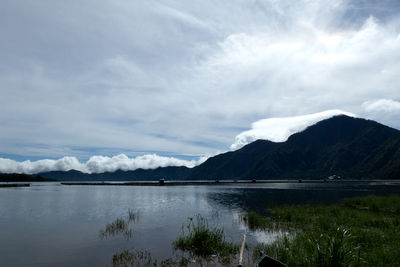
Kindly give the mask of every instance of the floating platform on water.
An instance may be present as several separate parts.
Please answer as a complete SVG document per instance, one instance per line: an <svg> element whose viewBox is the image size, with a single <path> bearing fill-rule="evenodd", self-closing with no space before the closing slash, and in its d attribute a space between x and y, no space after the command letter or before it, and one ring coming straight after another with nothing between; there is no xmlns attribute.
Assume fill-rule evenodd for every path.
<svg viewBox="0 0 400 267"><path fill-rule="evenodd" d="M31 185L28 183L10 183L8 184L0 184L0 188L5 187L5 188L16 187L28 187Z"/></svg>

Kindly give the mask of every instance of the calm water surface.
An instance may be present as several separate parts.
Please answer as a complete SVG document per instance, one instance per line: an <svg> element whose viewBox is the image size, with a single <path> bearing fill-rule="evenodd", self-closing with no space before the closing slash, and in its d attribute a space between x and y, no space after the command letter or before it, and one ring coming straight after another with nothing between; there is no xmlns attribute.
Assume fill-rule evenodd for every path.
<svg viewBox="0 0 400 267"><path fill-rule="evenodd" d="M171 244L181 233L182 225L187 222L187 218L199 214L208 219L210 224L224 227L228 239L239 242L246 229L239 219L240 215L247 211L255 211L263 213L268 206L279 204L292 204L313 202L334 203L346 197L374 194L382 195L393 194L400 194L400 183L378 183L355 182L351 183L286 183L182 186L144 186L140 187L128 186L64 186L58 183L33 183L29 188L0 188L0 266L110 266L112 262L112 255L124 248L131 249L145 249L150 251L155 258L165 258L173 255ZM109 223L120 217L126 217L129 210L136 212L138 219L132 224L133 236L128 240L121 236L101 239L99 233ZM270 236L258 233L248 233L248 243L267 242Z"/></svg>

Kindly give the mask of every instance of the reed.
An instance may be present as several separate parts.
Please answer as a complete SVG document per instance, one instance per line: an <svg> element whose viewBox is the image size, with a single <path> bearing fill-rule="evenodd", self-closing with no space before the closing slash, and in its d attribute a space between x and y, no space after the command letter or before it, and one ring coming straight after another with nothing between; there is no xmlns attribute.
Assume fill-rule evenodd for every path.
<svg viewBox="0 0 400 267"><path fill-rule="evenodd" d="M239 246L232 242L227 241L224 232L223 228L213 227L209 226L208 221L198 214L193 218L189 218L187 225L182 227L182 235L172 243L175 250L180 250L184 252L188 252L191 258L193 258L199 261L209 261L215 259L221 263L228 264L233 260L238 252Z"/></svg>

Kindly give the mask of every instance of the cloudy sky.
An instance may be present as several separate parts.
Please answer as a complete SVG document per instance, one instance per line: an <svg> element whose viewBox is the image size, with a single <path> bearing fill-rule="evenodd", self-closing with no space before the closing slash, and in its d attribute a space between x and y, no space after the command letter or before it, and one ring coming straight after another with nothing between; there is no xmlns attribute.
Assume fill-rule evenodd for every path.
<svg viewBox="0 0 400 267"><path fill-rule="evenodd" d="M82 0L59 1L55 0L2 0L0 7L0 170L20 168L19 161L47 159L54 165L64 161L78 169L88 168L91 159L98 165L113 159L137 166L144 157L151 166L168 165L195 164L205 156L238 147L238 140L266 119L286 117L282 122L271 126L298 121L298 116L332 110L349 112L361 117L370 118L399 129L400 125L400 0L371 1L367 0L338 1L286 0L194 0L190 1ZM34 164L46 165L48 161L41 161Z"/></svg>

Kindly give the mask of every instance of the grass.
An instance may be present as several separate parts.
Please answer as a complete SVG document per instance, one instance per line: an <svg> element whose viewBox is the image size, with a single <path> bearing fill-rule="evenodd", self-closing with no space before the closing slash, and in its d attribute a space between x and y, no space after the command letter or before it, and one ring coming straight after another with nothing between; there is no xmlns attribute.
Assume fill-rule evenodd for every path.
<svg viewBox="0 0 400 267"><path fill-rule="evenodd" d="M362 266L361 264L365 262L361 256L359 247L354 247L352 241L352 237L348 230L343 228L338 228L332 233L323 233L301 232L294 235L283 235L276 240L273 244L269 245L259 244L255 250L254 257L257 258L260 256L260 251L283 262L289 266Z"/></svg>
<svg viewBox="0 0 400 267"><path fill-rule="evenodd" d="M113 266L132 266L139 267L143 266L148 267L153 266L157 266L157 262L152 260L151 253L147 251L130 251L125 249L119 253L113 255Z"/></svg>
<svg viewBox="0 0 400 267"><path fill-rule="evenodd" d="M182 226L182 235L173 242L173 246L174 250L183 252L183 254L174 258L165 259L161 261L153 260L150 252L138 250L127 250L125 249L120 252L113 255L113 266L146 266L144 267L157 266L165 267L174 266L230 266L238 251L238 245L231 242L227 241L224 232L223 228L213 227L209 226L208 221L198 214L193 218L189 218L187 225ZM108 225L109 231L106 226L106 232L111 233L115 231L125 231L126 227L126 221L118 219L113 223ZM128 218L134 219L129 213ZM190 255L185 255L187 253Z"/></svg>
<svg viewBox="0 0 400 267"><path fill-rule="evenodd" d="M128 213L128 221L131 222L136 222L138 219L138 214L140 213L136 212L135 212L131 210L129 210Z"/></svg>
<svg viewBox="0 0 400 267"><path fill-rule="evenodd" d="M344 200L341 205L332 205L328 206L320 205L290 206L273 207L271 217L261 219L255 215L247 214L247 222L251 222L251 227L267 229L278 228L288 232L269 245L261 244L255 249L254 258L259 256L261 251L291 266L397 266L400 261L400 215L399 210L400 196L381 197L369 196L365 197Z"/></svg>
<svg viewBox="0 0 400 267"><path fill-rule="evenodd" d="M133 235L133 231L130 227L130 224L133 223L138 220L138 213L129 210L127 215L125 219L125 217L118 218L113 222L106 225L105 229L99 231L100 238L102 239L121 235L125 237L127 239L131 238Z"/></svg>
<svg viewBox="0 0 400 267"><path fill-rule="evenodd" d="M223 229L221 228L209 226L207 220L198 215L193 218L189 218L187 225L182 227L182 236L173 242L174 249L189 253L191 258L194 258L200 261L210 261L214 258L218 261L224 264L229 264L235 257L238 251L239 247L238 245L226 240Z"/></svg>
<svg viewBox="0 0 400 267"><path fill-rule="evenodd" d="M366 209L377 212L384 213L389 213L400 214L400 197L396 195L392 196L382 197L371 195L369 196L350 199L345 199L343 202L344 205L348 207L360 209Z"/></svg>
<svg viewBox="0 0 400 267"><path fill-rule="evenodd" d="M269 228L271 228L271 225L270 220L267 219L267 218L260 215L254 212L250 212L241 216L241 220L245 223L248 228L253 231L257 230L261 230Z"/></svg>
<svg viewBox="0 0 400 267"><path fill-rule="evenodd" d="M127 266L134 267L158 267L158 266L162 267L193 266L188 258L182 257L178 259L168 258L161 261L157 261L156 259L153 259L150 252L145 250L128 250L124 249L118 253L113 255L113 266L116 267L122 267L120 266L129 267Z"/></svg>
<svg viewBox="0 0 400 267"><path fill-rule="evenodd" d="M255 213L248 213L242 216L242 220L250 230L273 231L279 230L282 234L273 242L269 244L259 244L249 250L253 255L253 260L257 259L264 253L290 266L316 266L329 267L352 266L399 266L400 260L400 196L390 196L384 197L368 196L343 200L341 204L331 205L310 205L278 206L269 210L270 216L266 217ZM209 225L206 219L198 215L189 220L182 228L182 235L172 243L174 249L183 254L158 262L151 258L151 253L144 251L124 250L114 255L113 260L113 266L232 266L238 254L238 245L232 242L227 241L223 229ZM123 223L117 219L114 224L110 224L110 229L125 229ZM124 221L128 223L137 220L137 214L130 212ZM111 234L112 230L106 231ZM250 261L245 264L251 265Z"/></svg>

